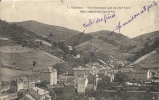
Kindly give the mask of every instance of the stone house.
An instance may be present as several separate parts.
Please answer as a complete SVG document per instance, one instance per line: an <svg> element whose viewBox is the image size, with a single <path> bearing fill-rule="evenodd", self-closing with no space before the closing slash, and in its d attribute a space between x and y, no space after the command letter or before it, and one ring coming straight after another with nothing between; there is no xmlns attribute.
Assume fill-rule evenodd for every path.
<svg viewBox="0 0 159 100"><path fill-rule="evenodd" d="M88 82L88 81L87 77L83 76L84 77L79 77L74 80L73 79L75 91L79 94L77 95L85 95L85 90L87 86Z"/></svg>
<svg viewBox="0 0 159 100"><path fill-rule="evenodd" d="M51 100L51 96L49 95L49 91L47 91L43 89L36 87L33 88L28 90L28 93L26 94L21 98L18 100Z"/></svg>
<svg viewBox="0 0 159 100"><path fill-rule="evenodd" d="M46 70L40 73L40 80L41 82L46 81L48 81L50 85L56 85L57 83L57 70L51 67L48 67Z"/></svg>

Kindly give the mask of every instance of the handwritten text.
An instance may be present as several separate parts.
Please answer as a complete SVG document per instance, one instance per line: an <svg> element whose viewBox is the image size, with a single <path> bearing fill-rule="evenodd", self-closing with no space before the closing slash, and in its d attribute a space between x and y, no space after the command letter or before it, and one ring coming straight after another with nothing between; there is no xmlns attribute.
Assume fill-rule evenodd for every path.
<svg viewBox="0 0 159 100"><path fill-rule="evenodd" d="M98 23L103 22L107 23L108 20L114 18L115 16L115 14L109 15L108 13L107 15L105 14L104 16L99 18L89 19L88 23L84 23L83 26L85 28L91 26L95 23Z"/></svg>
<svg viewBox="0 0 159 100"><path fill-rule="evenodd" d="M150 9L154 7L155 6L157 6L157 2L155 0L151 5L145 6L144 6L142 10L136 14L132 16L130 16L131 18L127 21L121 24L121 22L119 21L116 27L105 39L92 53L91 51L91 56L95 55L94 54L103 44L113 33L115 30L118 30L120 34L120 29L126 25L130 23L136 18L140 16L142 14L147 11L148 12L150 12Z"/></svg>

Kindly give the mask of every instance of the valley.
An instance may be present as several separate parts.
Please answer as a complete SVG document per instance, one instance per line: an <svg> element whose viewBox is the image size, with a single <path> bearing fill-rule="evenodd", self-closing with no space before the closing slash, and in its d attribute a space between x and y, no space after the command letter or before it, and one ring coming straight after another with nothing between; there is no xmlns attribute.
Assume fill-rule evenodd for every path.
<svg viewBox="0 0 159 100"><path fill-rule="evenodd" d="M135 63L136 64L142 67L155 69L159 68L159 62L157 61L158 55L157 49L159 45L157 45L158 41L159 31L148 33L131 39L128 37L114 32L103 44L97 51L93 57L90 57L90 52L96 49L105 39L109 35L110 31L106 30L99 31L85 34L82 35L78 41L74 49L74 52L71 53L66 46L73 46L75 40L77 40L81 33L75 30L69 29L63 27L45 24L34 21L29 21L10 23L5 22L1 21L0 24L1 25L0 30L0 42L1 40L0 47L0 63L4 69L9 68L10 72L19 71L20 76L24 70L30 72L30 73L34 72L38 72L38 70L41 70L47 67L62 63L68 63L68 69L77 66L84 65L91 61L97 62L99 58L108 64L107 65L116 67L118 68L122 63L122 67L127 67L127 65L131 65ZM49 32L53 33L53 36L49 37ZM80 58L74 57L79 53ZM9 73L3 76L9 77ZM11 31L16 35L11 35L13 34L9 32ZM65 69L66 66L61 66ZM3 31L7 28L7 31ZM75 53L73 56L72 53ZM23 73L26 74L28 73ZM3 79L5 78L0 78Z"/></svg>

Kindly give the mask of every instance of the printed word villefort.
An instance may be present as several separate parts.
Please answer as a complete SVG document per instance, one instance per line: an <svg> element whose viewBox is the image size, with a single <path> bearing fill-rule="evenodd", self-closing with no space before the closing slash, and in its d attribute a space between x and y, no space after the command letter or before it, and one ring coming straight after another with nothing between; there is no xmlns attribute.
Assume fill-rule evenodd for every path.
<svg viewBox="0 0 159 100"><path fill-rule="evenodd" d="M90 26L94 24L94 23L98 23L103 22L107 23L108 20L114 18L115 16L115 14L109 15L111 14L107 14L106 16L106 14L102 17L91 19L89 19L88 22L83 24L84 29L85 28Z"/></svg>

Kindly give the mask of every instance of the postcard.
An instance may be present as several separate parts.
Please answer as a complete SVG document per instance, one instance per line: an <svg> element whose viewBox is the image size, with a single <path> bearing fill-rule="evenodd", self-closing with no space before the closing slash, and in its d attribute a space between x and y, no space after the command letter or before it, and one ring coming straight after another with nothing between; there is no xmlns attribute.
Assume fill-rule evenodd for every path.
<svg viewBox="0 0 159 100"><path fill-rule="evenodd" d="M0 100L158 100L159 98L159 44L159 0L86 0L8 0L0 0L0 91Z"/></svg>

